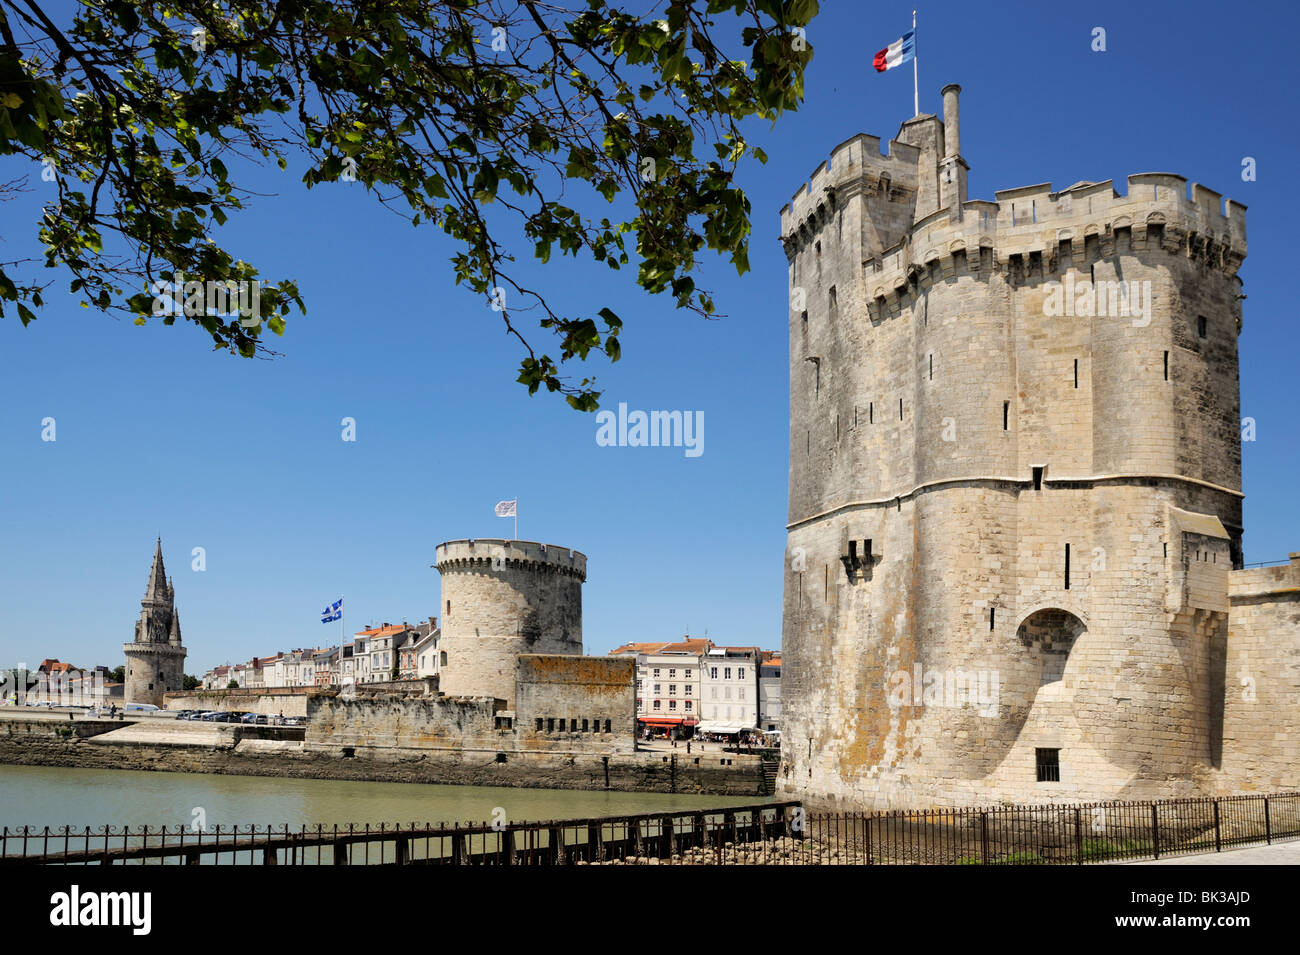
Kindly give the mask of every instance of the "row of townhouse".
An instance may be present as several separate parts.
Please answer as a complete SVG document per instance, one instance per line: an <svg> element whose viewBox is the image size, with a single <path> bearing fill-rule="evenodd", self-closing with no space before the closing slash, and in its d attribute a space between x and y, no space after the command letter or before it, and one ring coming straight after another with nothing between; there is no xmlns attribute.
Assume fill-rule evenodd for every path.
<svg viewBox="0 0 1300 955"><path fill-rule="evenodd" d="M243 688L252 690L277 688L341 686L345 683L378 683L438 676L444 656L438 649L440 634L436 618L430 617L426 622L414 625L385 623L359 632L341 646L318 649L298 649L255 658L248 662L216 667L204 674L202 683L205 689Z"/></svg>
<svg viewBox="0 0 1300 955"><path fill-rule="evenodd" d="M780 657L777 651L764 651L757 647L718 646L706 639L685 638L679 642L626 644L611 651L611 655L630 655L636 658L636 713L640 728L679 736L684 732L734 734L753 729L780 731Z"/></svg>

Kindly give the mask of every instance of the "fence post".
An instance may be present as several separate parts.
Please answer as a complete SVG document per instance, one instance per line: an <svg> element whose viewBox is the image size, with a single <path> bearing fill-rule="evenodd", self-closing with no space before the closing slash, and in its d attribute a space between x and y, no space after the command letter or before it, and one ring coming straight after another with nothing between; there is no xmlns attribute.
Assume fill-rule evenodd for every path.
<svg viewBox="0 0 1300 955"><path fill-rule="evenodd" d="M988 825L987 812L981 812L980 817L981 841L982 864L987 865L989 860Z"/></svg>
<svg viewBox="0 0 1300 955"><path fill-rule="evenodd" d="M1081 810L1077 806L1074 810L1075 834L1076 856L1076 864L1083 864L1083 844L1081 824Z"/></svg>
<svg viewBox="0 0 1300 955"><path fill-rule="evenodd" d="M1271 824L1269 799L1266 795L1264 798L1264 812L1266 835L1266 842L1271 845Z"/></svg>
<svg viewBox="0 0 1300 955"><path fill-rule="evenodd" d="M662 820L659 853L659 859L671 859L673 854L674 830L674 819L670 816Z"/></svg>
<svg viewBox="0 0 1300 955"><path fill-rule="evenodd" d="M552 865L560 865L564 864L564 849L563 830L559 827L550 827L548 831L549 848Z"/></svg>
<svg viewBox="0 0 1300 955"><path fill-rule="evenodd" d="M1158 812L1158 804L1154 802L1151 805L1153 845L1153 858L1159 859L1160 848L1159 835Z"/></svg>
<svg viewBox="0 0 1300 955"><path fill-rule="evenodd" d="M395 860L397 865L404 865L409 864L409 837L398 837L395 842Z"/></svg>
<svg viewBox="0 0 1300 955"><path fill-rule="evenodd" d="M262 861L264 865L277 865L278 863L276 850L270 846L264 846L262 854Z"/></svg>
<svg viewBox="0 0 1300 955"><path fill-rule="evenodd" d="M1215 846L1216 852L1221 852L1221 838L1220 811L1219 800L1215 799L1213 804L1215 835Z"/></svg>
<svg viewBox="0 0 1300 955"><path fill-rule="evenodd" d="M334 865L346 865L350 864L348 849L347 843L341 841L337 841L333 843L333 861Z"/></svg>

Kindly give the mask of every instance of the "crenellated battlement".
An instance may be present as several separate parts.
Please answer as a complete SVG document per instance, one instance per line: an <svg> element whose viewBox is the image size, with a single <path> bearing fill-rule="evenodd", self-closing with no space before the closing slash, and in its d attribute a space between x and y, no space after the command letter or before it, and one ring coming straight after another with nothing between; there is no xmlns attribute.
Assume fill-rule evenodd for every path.
<svg viewBox="0 0 1300 955"><path fill-rule="evenodd" d="M837 208L837 204L858 191L881 196L891 201L910 201L917 191L918 163L921 152L918 147L895 139L888 141L888 152L883 152L881 138L866 134L859 134L834 147L828 160L821 163L781 210L782 236L789 250L817 231L819 223Z"/></svg>
<svg viewBox="0 0 1300 955"><path fill-rule="evenodd" d="M996 271L1048 278L1124 251L1160 251L1194 260L1204 267L1234 277L1246 255L1245 206L1176 174L1142 173L1128 176L1128 195L1118 194L1111 181L1077 183L1060 192L1043 183L995 192L996 202L974 200L962 204L960 217L943 208L917 222L900 243L864 263L867 300L896 307L912 286L922 290L933 280L963 274L989 279Z"/></svg>
<svg viewBox="0 0 1300 955"><path fill-rule="evenodd" d="M447 542L437 545L435 552L435 566L441 573L478 567L502 570L532 565L539 569L562 573L585 580L587 558L583 553L564 547L529 541L494 539L468 539Z"/></svg>

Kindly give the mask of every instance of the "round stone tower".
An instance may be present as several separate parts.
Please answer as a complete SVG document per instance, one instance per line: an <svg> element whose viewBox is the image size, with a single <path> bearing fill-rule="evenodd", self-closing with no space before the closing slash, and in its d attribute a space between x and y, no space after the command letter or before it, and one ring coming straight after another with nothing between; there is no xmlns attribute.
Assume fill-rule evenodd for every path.
<svg viewBox="0 0 1300 955"><path fill-rule="evenodd" d="M124 645L124 703L148 703L163 707L165 692L182 690L184 661L188 651L182 646L178 612L175 608L174 586L167 579L159 539L157 544L149 579L133 641Z"/></svg>
<svg viewBox="0 0 1300 955"><path fill-rule="evenodd" d="M441 690L451 696L488 696L506 700L509 709L515 706L515 680L518 655L540 653L582 655L582 616L581 589L586 577L586 556L572 549L528 541L480 539L449 541L437 546L435 566L442 578Z"/></svg>

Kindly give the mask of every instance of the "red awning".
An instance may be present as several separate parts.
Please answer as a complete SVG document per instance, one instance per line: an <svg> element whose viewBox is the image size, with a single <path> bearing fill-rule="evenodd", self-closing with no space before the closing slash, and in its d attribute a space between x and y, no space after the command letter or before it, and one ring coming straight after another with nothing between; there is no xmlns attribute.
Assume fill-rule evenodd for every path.
<svg viewBox="0 0 1300 955"><path fill-rule="evenodd" d="M681 718L651 717L639 717L638 721L644 723L654 725L678 725L683 722Z"/></svg>

